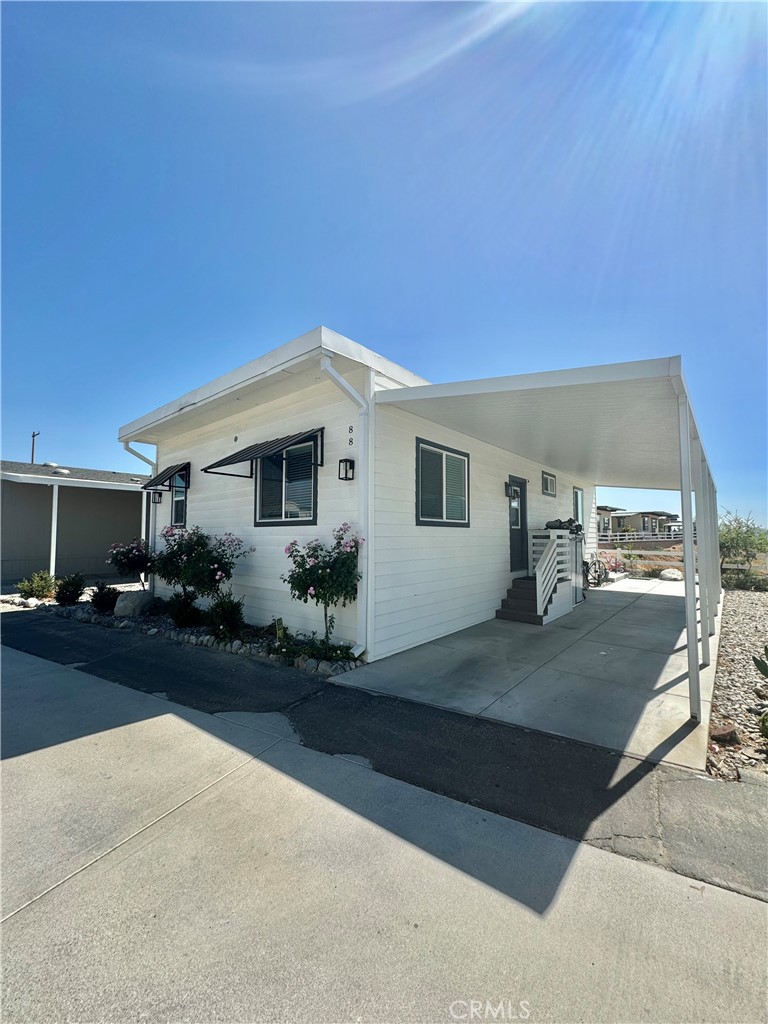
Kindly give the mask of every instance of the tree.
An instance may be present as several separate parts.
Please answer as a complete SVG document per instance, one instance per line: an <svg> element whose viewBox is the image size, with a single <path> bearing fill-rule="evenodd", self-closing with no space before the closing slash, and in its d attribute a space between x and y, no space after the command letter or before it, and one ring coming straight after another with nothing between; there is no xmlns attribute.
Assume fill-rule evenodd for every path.
<svg viewBox="0 0 768 1024"><path fill-rule="evenodd" d="M719 541L721 570L726 562L746 567L745 571L750 574L752 564L759 554L768 552L768 529L759 525L750 512L745 516L725 510L719 519Z"/></svg>

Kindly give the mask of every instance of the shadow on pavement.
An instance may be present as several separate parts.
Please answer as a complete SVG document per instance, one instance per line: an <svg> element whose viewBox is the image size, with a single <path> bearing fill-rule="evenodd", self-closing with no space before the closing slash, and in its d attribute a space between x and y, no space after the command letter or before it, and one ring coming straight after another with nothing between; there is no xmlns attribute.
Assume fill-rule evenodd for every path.
<svg viewBox="0 0 768 1024"><path fill-rule="evenodd" d="M145 693L164 692L169 700L200 712L283 712L306 747L332 755L354 755L365 758L377 772L484 810L515 819L573 840L600 842L615 835L659 842L658 779L691 779L689 772L621 756L609 750L505 724L329 683L295 670L205 650L189 650L174 642L135 637L33 613L3 615L3 644ZM370 798L371 776L362 769L339 774L330 763L299 757L297 745L259 731L258 718L250 728L169 707L164 702L127 699L104 686L80 687L78 700L56 683L43 682L44 666L37 687L34 674L20 686L4 679L3 758L10 758L170 713L277 768L333 800L542 914L553 901L577 847L567 843L534 844L521 851L484 847L481 838L451 827L451 804L436 818L403 817L395 789L382 785L380 800ZM355 780L357 771L366 775L365 785ZM673 745L681 738L676 733L664 742Z"/></svg>

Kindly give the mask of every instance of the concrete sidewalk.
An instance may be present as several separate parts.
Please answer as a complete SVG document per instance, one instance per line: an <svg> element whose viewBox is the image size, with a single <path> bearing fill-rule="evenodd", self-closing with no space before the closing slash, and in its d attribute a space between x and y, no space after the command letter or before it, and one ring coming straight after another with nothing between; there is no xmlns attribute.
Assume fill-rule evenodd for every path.
<svg viewBox="0 0 768 1024"><path fill-rule="evenodd" d="M152 693L160 686L185 712L204 711L277 738L290 737L317 751L360 759L381 773L441 795L625 856L638 859L751 896L768 899L768 866L765 855L765 836L768 832L768 788L716 781L704 774L615 754L605 749L511 725L334 684L298 670L175 643L83 625L31 611L2 617L4 666L13 665L14 653L7 644L62 664L83 666L74 678L92 676L116 682L129 689ZM86 735L113 728L107 704L100 730L92 714L73 719L37 695L32 705L23 679L14 683L12 670L4 673L3 753L7 758L36 750L42 739L50 747ZM10 729L8 712L17 710Z"/></svg>
<svg viewBox="0 0 768 1024"><path fill-rule="evenodd" d="M252 1021L447 1021L467 1019L473 1000L532 1021L762 1022L766 984L764 950L768 936L765 907L757 901L574 842L380 775L352 761L307 750L294 740L195 711L23 654L5 650L5 731L19 753L4 762L4 1021L22 1024L64 1020L241 1022Z"/></svg>

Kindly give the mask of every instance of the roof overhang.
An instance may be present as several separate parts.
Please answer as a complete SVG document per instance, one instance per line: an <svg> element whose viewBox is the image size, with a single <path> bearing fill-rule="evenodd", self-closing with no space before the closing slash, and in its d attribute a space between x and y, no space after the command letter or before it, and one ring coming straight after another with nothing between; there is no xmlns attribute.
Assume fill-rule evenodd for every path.
<svg viewBox="0 0 768 1024"><path fill-rule="evenodd" d="M119 441L156 444L169 434L181 432L209 424L220 418L236 414L239 410L272 401L327 379L321 370L321 358L330 357L336 370L343 375L369 367L394 387L425 385L426 380L353 341L324 327L318 327L257 359L194 390L121 427L118 434Z"/></svg>
<svg viewBox="0 0 768 1024"><path fill-rule="evenodd" d="M532 374L396 389L375 394L376 405L394 407L529 459L551 469L603 486L680 490L679 398L688 401L679 356ZM701 439L691 413L691 439Z"/></svg>
<svg viewBox="0 0 768 1024"><path fill-rule="evenodd" d="M1 471L0 479L15 483L54 486L78 487L83 488L117 490L139 493L142 491L142 483L115 482L91 480L61 476L38 476Z"/></svg>

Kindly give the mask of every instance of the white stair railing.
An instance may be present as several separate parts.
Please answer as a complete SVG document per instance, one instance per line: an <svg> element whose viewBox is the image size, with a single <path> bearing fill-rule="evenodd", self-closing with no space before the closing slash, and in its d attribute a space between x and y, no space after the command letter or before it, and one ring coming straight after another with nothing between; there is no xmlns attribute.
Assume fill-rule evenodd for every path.
<svg viewBox="0 0 768 1024"><path fill-rule="evenodd" d="M551 537L539 557L533 573L536 580L536 592L537 614L544 616L551 597L558 583L558 545L556 537Z"/></svg>
<svg viewBox="0 0 768 1024"><path fill-rule="evenodd" d="M572 562L573 554L571 539L569 531L543 530L530 530L529 535L529 570L536 579L537 607L537 614L545 615L551 599L560 582L569 581L573 574Z"/></svg>

